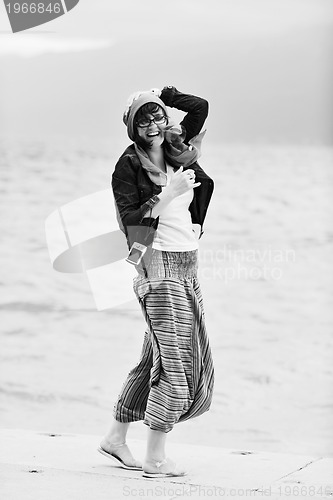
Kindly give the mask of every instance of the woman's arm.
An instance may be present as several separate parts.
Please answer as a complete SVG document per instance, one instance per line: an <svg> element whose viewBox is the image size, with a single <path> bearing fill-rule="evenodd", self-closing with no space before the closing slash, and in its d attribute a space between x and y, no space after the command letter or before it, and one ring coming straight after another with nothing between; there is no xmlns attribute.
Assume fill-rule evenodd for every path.
<svg viewBox="0 0 333 500"><path fill-rule="evenodd" d="M185 128L186 131L185 144L196 135L199 134L208 115L209 104L207 100L190 94L186 94L182 93L172 86L167 86L162 89L160 96L160 98L167 106L176 108L187 113L186 115L180 124Z"/></svg>
<svg viewBox="0 0 333 500"><path fill-rule="evenodd" d="M136 172L133 166L130 156L126 155L119 158L112 176L111 184L120 219L125 231L127 226L150 225L154 222L149 216L149 212L158 201L154 196L146 202L140 205L140 199L136 176Z"/></svg>
<svg viewBox="0 0 333 500"><path fill-rule="evenodd" d="M158 203L153 207L150 215L155 218L161 215L161 214L173 199L178 196L183 194L189 190L197 187L201 185L201 182L196 183L190 180L190 178L195 172L191 169L186 170L188 171L183 171L183 167L180 167L175 173L169 185L166 186L158 196Z"/></svg>
<svg viewBox="0 0 333 500"><path fill-rule="evenodd" d="M129 226L152 225L156 219L173 199L189 190L199 186L201 182L195 183L189 179L194 172L189 168L185 173L182 167L177 170L170 184L163 189L158 195L154 195L144 203L140 205L139 191L137 186L136 173L132 165L130 157L125 155L118 160L112 178L111 184L121 223L125 230Z"/></svg>

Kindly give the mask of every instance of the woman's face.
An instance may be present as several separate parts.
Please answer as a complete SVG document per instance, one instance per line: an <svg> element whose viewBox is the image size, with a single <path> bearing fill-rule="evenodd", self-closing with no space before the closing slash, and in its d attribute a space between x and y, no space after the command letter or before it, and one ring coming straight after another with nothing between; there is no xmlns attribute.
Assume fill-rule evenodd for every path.
<svg viewBox="0 0 333 500"><path fill-rule="evenodd" d="M147 114L136 122L136 125L138 136L151 147L156 147L161 146L164 140L164 131L167 125L168 121L166 117L162 108L160 108L156 111L151 114Z"/></svg>

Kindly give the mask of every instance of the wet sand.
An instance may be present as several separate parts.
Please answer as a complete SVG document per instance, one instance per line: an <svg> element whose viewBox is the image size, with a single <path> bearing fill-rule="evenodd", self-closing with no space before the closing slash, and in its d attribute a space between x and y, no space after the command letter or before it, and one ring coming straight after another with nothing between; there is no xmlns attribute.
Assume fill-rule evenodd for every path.
<svg viewBox="0 0 333 500"><path fill-rule="evenodd" d="M178 425L170 435L170 441L232 448L324 456L332 456L333 433L332 304L333 287L332 168L333 151L327 148L219 146L206 143L200 163L215 180L215 191L200 244L200 277L204 298L207 326L211 341L216 369L215 395L211 411L203 416ZM145 326L139 306L135 301L115 309L97 312L85 275L58 274L51 267L45 241L44 224L46 217L59 206L82 196L107 188L113 167L122 150L104 143L90 144L1 141L1 264L0 293L1 324L0 413L1 427L31 429L40 431L103 435L108 426L114 400L125 376L138 359ZM133 438L144 439L145 429L142 423L135 423L130 434Z"/></svg>

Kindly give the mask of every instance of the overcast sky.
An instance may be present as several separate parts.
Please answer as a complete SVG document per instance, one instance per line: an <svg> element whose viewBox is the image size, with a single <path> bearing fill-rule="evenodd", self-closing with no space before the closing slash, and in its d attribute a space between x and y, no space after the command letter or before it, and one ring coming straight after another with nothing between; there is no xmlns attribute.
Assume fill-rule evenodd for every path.
<svg viewBox="0 0 333 500"><path fill-rule="evenodd" d="M272 142L333 143L332 109L333 1L327 0L171 0L167 2L123 0L117 4L109 0L80 0L79 4L67 14L49 23L20 33L12 34L4 6L0 4L0 91L1 133L7 135L55 135L120 138L124 136L121 115L128 95L135 90L171 84L183 91L206 97L210 103L207 140L226 142L268 141Z"/></svg>

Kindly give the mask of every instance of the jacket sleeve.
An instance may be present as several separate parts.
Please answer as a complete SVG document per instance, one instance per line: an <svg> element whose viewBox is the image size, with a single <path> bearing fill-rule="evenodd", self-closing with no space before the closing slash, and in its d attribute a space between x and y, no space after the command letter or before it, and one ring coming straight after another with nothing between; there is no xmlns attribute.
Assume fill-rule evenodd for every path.
<svg viewBox="0 0 333 500"><path fill-rule="evenodd" d="M186 131L185 144L196 135L199 134L208 115L209 104L207 100L190 94L186 94L182 93L172 86L163 87L160 98L167 106L176 108L187 113L186 115L180 124L185 128Z"/></svg>
<svg viewBox="0 0 333 500"><path fill-rule="evenodd" d="M137 175L132 163L130 156L126 155L120 158L117 163L111 179L111 185L113 192L117 210L117 215L120 229L127 234L127 226L149 226L154 224L156 220L154 218L144 217L154 206L154 200L150 199L146 202L140 205L140 199L139 190L137 184Z"/></svg>

